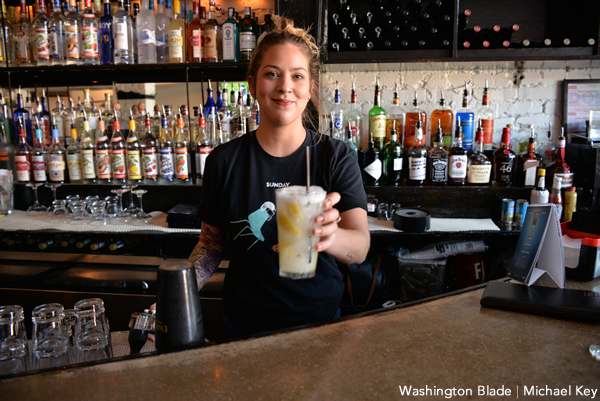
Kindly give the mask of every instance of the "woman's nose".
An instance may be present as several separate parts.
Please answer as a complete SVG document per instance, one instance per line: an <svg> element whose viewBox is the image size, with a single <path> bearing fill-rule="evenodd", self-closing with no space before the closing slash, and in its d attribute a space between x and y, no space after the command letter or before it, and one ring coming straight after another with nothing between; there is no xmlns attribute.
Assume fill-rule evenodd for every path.
<svg viewBox="0 0 600 401"><path fill-rule="evenodd" d="M282 76L280 80L278 90L283 93L286 93L291 91L291 83L289 79L283 76Z"/></svg>

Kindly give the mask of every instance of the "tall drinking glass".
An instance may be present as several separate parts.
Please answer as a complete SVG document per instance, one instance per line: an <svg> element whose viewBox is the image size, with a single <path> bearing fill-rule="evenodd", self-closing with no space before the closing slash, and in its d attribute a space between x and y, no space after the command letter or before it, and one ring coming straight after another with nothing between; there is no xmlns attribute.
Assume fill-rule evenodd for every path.
<svg viewBox="0 0 600 401"><path fill-rule="evenodd" d="M32 330L33 350L33 370L64 366L72 362L69 357L67 335L64 320L64 308L61 304L55 303L39 305L33 310L32 315L33 326Z"/></svg>
<svg viewBox="0 0 600 401"><path fill-rule="evenodd" d="M23 307L16 305L9 305L5 306L0 306L0 375L13 374L25 372L29 370L29 357L26 334L24 324L24 320Z"/></svg>
<svg viewBox="0 0 600 401"><path fill-rule="evenodd" d="M85 362L102 360L112 357L112 347L110 341L110 332L107 319L106 320L104 304L102 300L98 298L80 300L74 305L77 312L77 323L75 327L75 339L77 362Z"/></svg>
<svg viewBox="0 0 600 401"><path fill-rule="evenodd" d="M312 230L316 226L315 219L323 210L323 204L327 192L318 186L311 186L309 191L305 186L292 186L276 189L277 228L278 232L279 254L280 276L295 279L311 278L315 276L318 253L315 247L319 239L312 235Z"/></svg>

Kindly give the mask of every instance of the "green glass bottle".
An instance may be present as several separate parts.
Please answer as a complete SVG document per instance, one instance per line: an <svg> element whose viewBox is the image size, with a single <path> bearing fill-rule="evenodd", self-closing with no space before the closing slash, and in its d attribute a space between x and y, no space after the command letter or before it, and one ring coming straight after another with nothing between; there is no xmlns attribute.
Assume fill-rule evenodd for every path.
<svg viewBox="0 0 600 401"><path fill-rule="evenodd" d="M403 148L401 143L397 141L397 132L394 120L390 134L390 141L385 146L383 152L383 177L384 185L389 186L401 186L403 161Z"/></svg>
<svg viewBox="0 0 600 401"><path fill-rule="evenodd" d="M369 132L371 133L374 144L377 149L382 149L385 141L387 120L387 112L381 105L381 92L379 78L377 78L375 89L374 105L369 112Z"/></svg>

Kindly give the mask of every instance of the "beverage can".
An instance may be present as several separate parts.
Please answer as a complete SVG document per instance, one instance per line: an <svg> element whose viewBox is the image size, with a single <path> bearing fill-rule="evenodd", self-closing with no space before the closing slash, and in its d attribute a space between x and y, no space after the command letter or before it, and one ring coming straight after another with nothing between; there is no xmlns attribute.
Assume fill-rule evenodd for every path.
<svg viewBox="0 0 600 401"><path fill-rule="evenodd" d="M517 199L515 205L514 218L514 222L517 228L519 228L523 225L525 218L528 205L528 201L523 199Z"/></svg>
<svg viewBox="0 0 600 401"><path fill-rule="evenodd" d="M515 205L515 201L511 199L505 198L506 199L502 199L501 218L502 223L507 224L512 224L514 219Z"/></svg>

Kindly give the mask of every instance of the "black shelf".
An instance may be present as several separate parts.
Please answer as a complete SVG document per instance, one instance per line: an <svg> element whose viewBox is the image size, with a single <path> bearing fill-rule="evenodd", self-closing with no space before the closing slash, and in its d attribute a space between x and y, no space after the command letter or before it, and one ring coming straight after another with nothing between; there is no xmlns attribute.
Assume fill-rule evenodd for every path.
<svg viewBox="0 0 600 401"><path fill-rule="evenodd" d="M114 65L82 65L13 67L0 69L0 86L14 87L55 86L111 85L115 82L122 83L171 82L199 82L209 80L245 81L248 64L247 62L234 63L175 64Z"/></svg>

